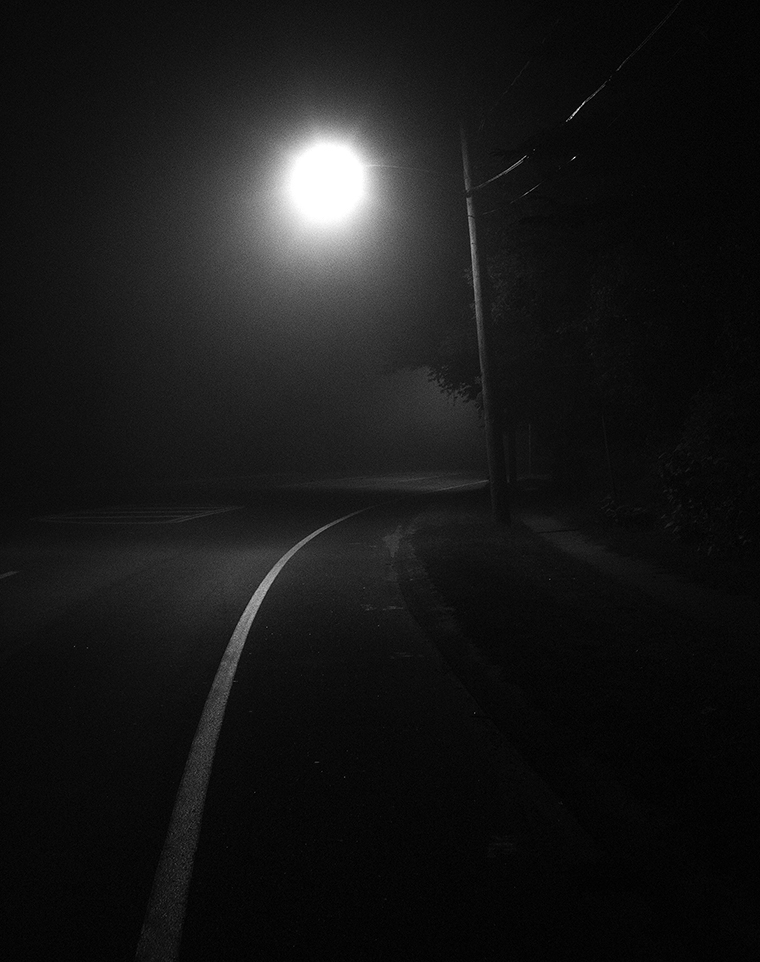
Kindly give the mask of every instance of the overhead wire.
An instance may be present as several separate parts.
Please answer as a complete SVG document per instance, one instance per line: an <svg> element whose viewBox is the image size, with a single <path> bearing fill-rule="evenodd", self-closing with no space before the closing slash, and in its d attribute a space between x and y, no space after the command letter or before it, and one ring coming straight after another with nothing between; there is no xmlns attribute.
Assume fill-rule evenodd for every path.
<svg viewBox="0 0 760 962"><path fill-rule="evenodd" d="M624 65L638 53L661 28L679 8L683 0L679 0L674 6L652 30L648 36L623 60L616 70L617 73Z"/></svg>
<svg viewBox="0 0 760 962"><path fill-rule="evenodd" d="M604 89L621 69L648 43L681 6L684 0L677 0L677 2L640 43L626 56L605 81L578 105L568 117L549 132L550 133L574 119L580 111ZM538 149L538 144L525 154L519 160L500 172L481 183L471 188L470 193L472 194L499 179L512 171L526 160ZM515 200L521 199L542 184L538 184ZM558 170L562 169L575 159L575 155L571 160L562 165ZM514 85L514 80L505 93ZM547 139L548 135L542 139L542 144Z"/></svg>
<svg viewBox="0 0 760 962"><path fill-rule="evenodd" d="M576 154L568 160L556 167L550 174L537 184L525 191L517 197L507 202L506 206L511 206L518 202L537 189L555 178L567 167L574 161L578 159L579 154ZM603 128L607 130L615 124L625 113L628 108L625 108L616 114L610 122ZM488 214L493 213L501 207L506 205L500 204L490 210L483 213ZM673 59L675 55L673 55L665 62L668 63Z"/></svg>
<svg viewBox="0 0 760 962"><path fill-rule="evenodd" d="M629 61L642 49L670 18L682 4L684 0L679 0L676 4L650 32L645 38L619 65L607 79L566 118L565 123L571 121L580 111L585 106L604 88L625 65Z"/></svg>
<svg viewBox="0 0 760 962"><path fill-rule="evenodd" d="M478 128L478 133L482 133L486 123L491 115L515 85L526 70L532 63L537 53L534 52L533 56L529 57L507 87L493 102L486 112L485 110ZM551 23L543 37L537 49L538 50L545 46L548 39L555 28L562 21L563 17L559 16Z"/></svg>
<svg viewBox="0 0 760 962"><path fill-rule="evenodd" d="M478 133L482 133L488 118L509 92L532 62L532 57L525 62L525 63L508 86L496 99L489 110L485 112L478 128Z"/></svg>

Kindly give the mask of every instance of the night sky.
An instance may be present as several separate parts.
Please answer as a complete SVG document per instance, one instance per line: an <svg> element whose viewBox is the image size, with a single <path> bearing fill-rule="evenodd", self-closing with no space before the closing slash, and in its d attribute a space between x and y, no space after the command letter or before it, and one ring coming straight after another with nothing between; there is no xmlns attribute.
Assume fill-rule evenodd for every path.
<svg viewBox="0 0 760 962"><path fill-rule="evenodd" d="M354 472L482 464L476 412L441 397L424 372L390 374L393 369L420 364L436 334L467 308L468 246L458 139L459 118L471 129L478 176L487 177L505 165L493 148L508 149L562 121L648 33L673 4L649 2L634 4L532 2L451 7L423 4L154 3L123 5L15 5L7 38L6 133L11 168L6 179L6 303L2 355L3 484L16 493L56 484L122 477L197 477L266 472ZM287 167L299 150L321 136L351 142L368 163L431 169L438 173L372 169L367 202L341 229L315 230L302 224L283 193ZM672 56L696 12L680 9L647 48L646 57ZM537 171L519 171L510 190L526 190Z"/></svg>

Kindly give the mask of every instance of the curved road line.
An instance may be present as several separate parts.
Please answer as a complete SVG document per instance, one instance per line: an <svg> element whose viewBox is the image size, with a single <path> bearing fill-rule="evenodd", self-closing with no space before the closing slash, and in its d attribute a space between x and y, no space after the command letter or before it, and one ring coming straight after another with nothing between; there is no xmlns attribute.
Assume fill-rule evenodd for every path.
<svg viewBox="0 0 760 962"><path fill-rule="evenodd" d="M239 659L255 617L267 592L283 568L302 547L328 529L375 506L371 506L346 515L319 528L290 548L269 571L249 601L227 645L208 696L195 734L176 798L167 834L159 860L135 956L136 962L175 962L178 958L187 901L206 794L216 746L227 702Z"/></svg>

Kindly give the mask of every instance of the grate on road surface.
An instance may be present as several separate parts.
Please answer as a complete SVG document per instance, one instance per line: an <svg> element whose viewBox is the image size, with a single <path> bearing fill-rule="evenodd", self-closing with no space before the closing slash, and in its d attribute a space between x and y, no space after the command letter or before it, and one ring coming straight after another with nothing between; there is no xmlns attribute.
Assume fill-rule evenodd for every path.
<svg viewBox="0 0 760 962"><path fill-rule="evenodd" d="M241 506L197 505L158 505L156 506L127 506L112 508L84 510L43 516L35 519L42 522L51 523L110 525L147 525L183 523L212 515L238 510Z"/></svg>

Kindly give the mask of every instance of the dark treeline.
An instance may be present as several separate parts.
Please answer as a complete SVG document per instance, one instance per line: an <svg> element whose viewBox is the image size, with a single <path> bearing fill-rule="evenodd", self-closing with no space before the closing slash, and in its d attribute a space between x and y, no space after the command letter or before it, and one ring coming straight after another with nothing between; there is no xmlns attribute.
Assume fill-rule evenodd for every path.
<svg viewBox="0 0 760 962"><path fill-rule="evenodd" d="M739 548L758 543L757 505L760 493L758 345L753 153L756 74L736 27L715 17L680 25L676 40L631 61L577 116L523 144L492 145L492 154L506 166L527 151L529 175L539 186L524 197L505 180L481 205L486 231L493 311L493 333L500 374L501 404L512 425L532 424L551 459L554 475L573 487L612 488L619 500L642 500L678 534L695 538L709 548ZM472 320L468 315L441 337L431 369L442 389L472 400L478 397L478 367ZM600 453L605 428L611 446L613 477Z"/></svg>

